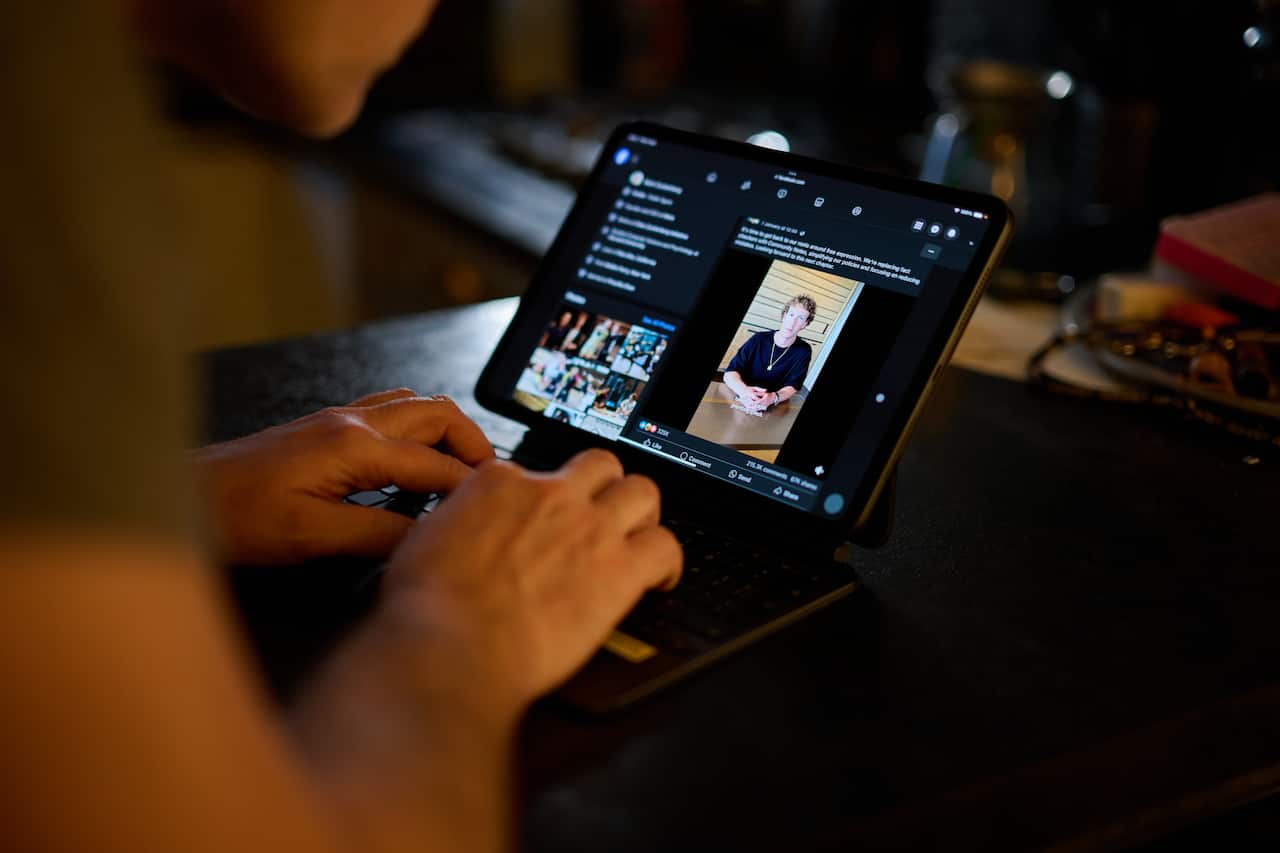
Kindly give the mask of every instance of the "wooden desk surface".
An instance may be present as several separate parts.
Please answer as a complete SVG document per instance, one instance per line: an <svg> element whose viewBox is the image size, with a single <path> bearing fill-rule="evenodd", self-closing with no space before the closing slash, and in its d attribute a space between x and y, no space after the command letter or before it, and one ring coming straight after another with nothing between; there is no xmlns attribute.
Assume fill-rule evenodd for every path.
<svg viewBox="0 0 1280 853"><path fill-rule="evenodd" d="M856 554L861 593L627 713L608 719L586 719L555 703L539 705L524 727L520 752L525 845L530 850L935 849L1115 848L1141 842L1276 791L1280 784L1280 536L1276 537L1279 451L1249 445L1167 415L1036 395L1018 384L954 369L948 371L900 467L897 529L886 548ZM474 412L468 389L515 305L500 302L323 336L213 354L207 359L212 438L233 437L378 388L402 385L451 394ZM283 690L352 608L351 571L332 565L239 577L238 589L269 673ZM509 444L521 430L503 419L481 413L482 427Z"/></svg>
<svg viewBox="0 0 1280 853"><path fill-rule="evenodd" d="M711 383L685 431L691 434L743 451L755 450L778 451L793 426L803 402L803 397L795 397L757 416L733 408L737 395L722 382L716 381Z"/></svg>

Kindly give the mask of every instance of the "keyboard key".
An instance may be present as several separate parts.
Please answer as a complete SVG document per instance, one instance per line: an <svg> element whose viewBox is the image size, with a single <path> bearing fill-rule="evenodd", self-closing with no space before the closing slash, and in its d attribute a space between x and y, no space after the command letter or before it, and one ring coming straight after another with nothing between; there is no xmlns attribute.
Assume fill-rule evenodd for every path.
<svg viewBox="0 0 1280 853"><path fill-rule="evenodd" d="M411 519L416 519L422 510L422 502L415 498L406 498L404 493L390 500L386 505L385 509L395 512Z"/></svg>
<svg viewBox="0 0 1280 853"><path fill-rule="evenodd" d="M368 507L375 507L380 506L389 500L388 496L380 491L365 491L353 493L347 496L344 500L348 503Z"/></svg>
<svg viewBox="0 0 1280 853"><path fill-rule="evenodd" d="M437 495L433 495L421 509L419 513L416 517L419 521L435 510L440 503L441 497Z"/></svg>

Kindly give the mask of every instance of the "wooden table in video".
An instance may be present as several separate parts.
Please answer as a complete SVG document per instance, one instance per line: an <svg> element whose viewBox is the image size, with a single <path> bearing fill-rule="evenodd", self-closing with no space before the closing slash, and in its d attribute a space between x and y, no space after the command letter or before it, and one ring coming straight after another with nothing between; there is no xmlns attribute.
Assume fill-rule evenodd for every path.
<svg viewBox="0 0 1280 853"><path fill-rule="evenodd" d="M691 434L714 439L719 444L741 450L779 448L790 431L803 404L803 398L796 397L766 411L763 416L757 416L732 408L737 395L720 381L712 383L696 411L687 431Z"/></svg>

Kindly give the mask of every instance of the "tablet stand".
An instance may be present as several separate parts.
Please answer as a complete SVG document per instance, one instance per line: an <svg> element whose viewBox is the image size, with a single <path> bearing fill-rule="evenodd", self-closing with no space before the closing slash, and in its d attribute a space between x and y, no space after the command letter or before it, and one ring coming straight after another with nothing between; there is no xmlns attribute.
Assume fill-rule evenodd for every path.
<svg viewBox="0 0 1280 853"><path fill-rule="evenodd" d="M892 530L896 500L897 472L896 467L890 475L871 512L863 524L855 527L850 531L848 542L866 548L878 548L887 542Z"/></svg>

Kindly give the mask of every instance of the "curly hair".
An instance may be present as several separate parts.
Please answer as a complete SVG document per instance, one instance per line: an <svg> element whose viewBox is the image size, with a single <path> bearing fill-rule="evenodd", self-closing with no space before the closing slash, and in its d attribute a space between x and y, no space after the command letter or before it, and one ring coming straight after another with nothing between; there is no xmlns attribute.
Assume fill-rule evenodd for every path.
<svg viewBox="0 0 1280 853"><path fill-rule="evenodd" d="M816 315L816 303L814 299L806 294L801 294L792 298L782 306L780 316L784 318L790 307L795 306L801 307L807 311L808 315L806 326L813 321Z"/></svg>

